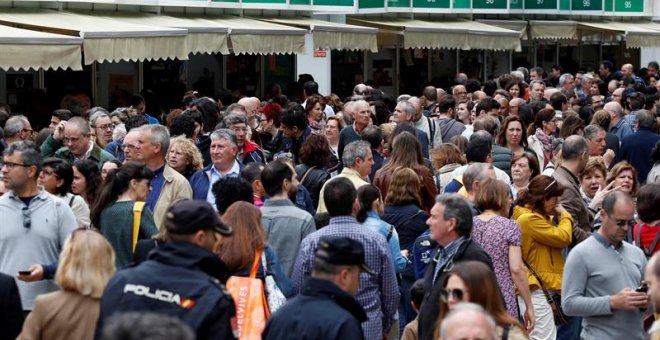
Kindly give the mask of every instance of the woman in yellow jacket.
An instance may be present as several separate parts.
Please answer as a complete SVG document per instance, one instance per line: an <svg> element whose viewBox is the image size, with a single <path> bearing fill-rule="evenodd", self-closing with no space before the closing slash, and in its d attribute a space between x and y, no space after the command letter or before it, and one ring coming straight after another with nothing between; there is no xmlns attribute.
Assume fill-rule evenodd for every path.
<svg viewBox="0 0 660 340"><path fill-rule="evenodd" d="M521 226L522 242L521 247L523 260L540 276L546 289L560 291L562 282L562 275L564 264L562 249L570 245L572 238L572 222L571 215L560 205L558 200L565 189L551 177L540 175L531 180L527 188L520 191L516 200L512 218L516 220ZM556 339L557 333L552 311L536 277L528 269L528 280L536 316L536 326L530 334L530 339ZM519 303L522 309L526 305Z"/></svg>

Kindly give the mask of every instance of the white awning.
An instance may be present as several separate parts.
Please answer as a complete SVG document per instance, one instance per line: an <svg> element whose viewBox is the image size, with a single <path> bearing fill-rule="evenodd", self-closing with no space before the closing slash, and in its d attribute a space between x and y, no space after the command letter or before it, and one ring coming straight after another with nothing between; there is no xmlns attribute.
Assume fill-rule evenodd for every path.
<svg viewBox="0 0 660 340"><path fill-rule="evenodd" d="M577 40L577 21L556 21L534 20L529 20L530 34L530 38L538 40Z"/></svg>
<svg viewBox="0 0 660 340"><path fill-rule="evenodd" d="M580 27L585 29L586 32L593 31L601 32L601 42L606 41L618 41L617 36L626 41L626 47L630 48L653 47L660 47L660 25L650 22L579 22ZM603 37L608 33L615 37Z"/></svg>
<svg viewBox="0 0 660 340"><path fill-rule="evenodd" d="M512 50L521 51L520 41L521 33L507 29L489 25L479 22L462 20L446 21L430 21L398 19L389 19L381 21L376 21L361 19L351 19L351 23L363 24L379 28L386 31L393 32L399 31L403 33L403 48L455 49L468 50L472 49L495 50Z"/></svg>
<svg viewBox="0 0 660 340"><path fill-rule="evenodd" d="M152 26L185 29L188 33L185 38L186 49L189 53L196 54L211 54L216 53L225 54L229 54L228 43L228 37L229 27L198 17L158 15L143 13L104 13L103 17L110 20L115 20L128 23Z"/></svg>
<svg viewBox="0 0 660 340"><path fill-rule="evenodd" d="M0 68L4 70L13 70L17 71L22 70L55 69L70 69L76 71L82 70L82 39L80 38L16 28L0 25Z"/></svg>
<svg viewBox="0 0 660 340"><path fill-rule="evenodd" d="M515 31L521 33L521 37L524 41L528 39L528 22L524 20L499 20L479 19L478 22L489 25L507 29Z"/></svg>
<svg viewBox="0 0 660 340"><path fill-rule="evenodd" d="M229 16L217 17L208 16L204 18L218 25L223 25L229 27L230 44L234 54L280 54L305 53L305 38L306 30L250 18Z"/></svg>
<svg viewBox="0 0 660 340"><path fill-rule="evenodd" d="M99 16L49 10L12 10L0 11L0 24L22 28L81 37L83 41L84 63L88 65L97 62L139 61L177 58L181 60L185 60L189 57L186 48L185 38L188 33L186 29L160 27L128 23L115 20L110 20Z"/></svg>
<svg viewBox="0 0 660 340"><path fill-rule="evenodd" d="M333 50L368 50L374 53L378 51L377 42L377 37L378 29L370 27L337 23L309 18L289 18L280 17L266 19L267 21L304 28L310 31L313 36L314 48L325 48Z"/></svg>

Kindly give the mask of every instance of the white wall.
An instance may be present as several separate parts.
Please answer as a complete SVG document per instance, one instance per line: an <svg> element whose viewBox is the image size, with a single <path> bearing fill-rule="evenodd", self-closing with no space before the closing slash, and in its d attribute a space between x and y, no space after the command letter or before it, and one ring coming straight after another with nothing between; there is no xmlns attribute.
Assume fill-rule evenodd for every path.
<svg viewBox="0 0 660 340"><path fill-rule="evenodd" d="M305 53L296 55L296 62L297 70L296 78L297 80L297 75L306 73L312 75L314 79L319 85L319 93L322 95L328 95L331 91L331 52L329 49L325 50L325 57L314 57L313 38L312 34L306 33L305 40L306 49Z"/></svg>
<svg viewBox="0 0 660 340"><path fill-rule="evenodd" d="M637 68L646 67L650 61L659 61L660 63L660 48L641 48L640 55L640 57L641 61L639 66L635 65ZM660 6L659 4L658 8L660 11Z"/></svg>

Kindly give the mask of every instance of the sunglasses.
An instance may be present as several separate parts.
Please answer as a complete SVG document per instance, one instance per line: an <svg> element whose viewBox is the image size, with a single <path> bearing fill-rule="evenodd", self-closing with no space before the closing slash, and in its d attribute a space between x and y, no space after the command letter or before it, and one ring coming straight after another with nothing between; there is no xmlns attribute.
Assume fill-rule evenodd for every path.
<svg viewBox="0 0 660 340"><path fill-rule="evenodd" d="M633 220L616 220L615 224L620 228L622 228L625 226L633 226L636 224L636 220L632 219Z"/></svg>
<svg viewBox="0 0 660 340"><path fill-rule="evenodd" d="M29 229L31 228L31 222L30 211L28 207L26 206L25 205L22 209L23 220L23 224L24 228Z"/></svg>
<svg viewBox="0 0 660 340"><path fill-rule="evenodd" d="M443 302L447 303L449 301L449 297L451 296L457 301L463 301L463 300L465 293L463 290L459 289L442 289L440 293L440 296Z"/></svg>

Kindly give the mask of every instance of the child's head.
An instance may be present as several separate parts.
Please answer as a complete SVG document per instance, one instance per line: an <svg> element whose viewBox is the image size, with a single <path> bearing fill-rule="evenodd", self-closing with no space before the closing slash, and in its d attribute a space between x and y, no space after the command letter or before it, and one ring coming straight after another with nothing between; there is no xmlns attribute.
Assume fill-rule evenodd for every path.
<svg viewBox="0 0 660 340"><path fill-rule="evenodd" d="M418 312L424 297L424 288L423 279L419 279L412 285L410 289L411 301L412 308L417 312Z"/></svg>

